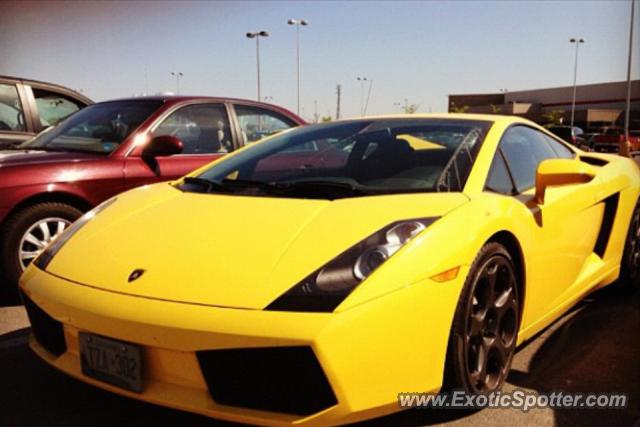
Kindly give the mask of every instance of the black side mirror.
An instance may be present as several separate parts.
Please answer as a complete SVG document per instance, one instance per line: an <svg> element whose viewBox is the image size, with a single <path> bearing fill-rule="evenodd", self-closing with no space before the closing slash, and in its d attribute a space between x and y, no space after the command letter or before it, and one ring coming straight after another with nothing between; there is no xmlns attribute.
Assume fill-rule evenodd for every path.
<svg viewBox="0 0 640 427"><path fill-rule="evenodd" d="M183 152L183 144L181 140L174 136L166 135L162 135L153 138L145 147L142 152L142 157L158 157L175 155Z"/></svg>

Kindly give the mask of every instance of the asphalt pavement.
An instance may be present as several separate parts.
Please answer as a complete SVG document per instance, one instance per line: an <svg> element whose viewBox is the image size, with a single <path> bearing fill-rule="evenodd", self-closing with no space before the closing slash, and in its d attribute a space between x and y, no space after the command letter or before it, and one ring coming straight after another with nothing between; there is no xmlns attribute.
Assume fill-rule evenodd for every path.
<svg viewBox="0 0 640 427"><path fill-rule="evenodd" d="M611 289L604 289L588 297L546 330L518 349L505 390L517 388L542 392L561 390L572 392L606 392L625 393L629 395L629 406L624 409L532 409L525 413L517 409L486 409L475 412L457 409L428 409L407 411L359 424L363 426L423 426L427 425L474 426L631 426L640 427L640 292L633 297L622 297ZM21 307L0 308L0 426L105 426L226 426L232 424L124 398L81 383L54 370L36 357L27 347L28 321Z"/></svg>

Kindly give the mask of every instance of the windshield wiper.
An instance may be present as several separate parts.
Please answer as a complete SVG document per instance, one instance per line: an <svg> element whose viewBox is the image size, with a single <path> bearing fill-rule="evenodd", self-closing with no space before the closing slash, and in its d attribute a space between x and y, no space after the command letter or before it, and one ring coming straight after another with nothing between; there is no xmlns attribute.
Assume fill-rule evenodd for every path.
<svg viewBox="0 0 640 427"><path fill-rule="evenodd" d="M341 181L319 180L306 180L282 182L270 182L254 180L236 179L224 179L221 181L211 180L199 177L185 177L183 180L184 184L190 184L199 186L203 192L209 193L216 192L243 192L252 190L269 194L284 196L292 194L314 198L319 198L332 200L339 198L375 194L379 194L379 192L367 189L355 183Z"/></svg>
<svg viewBox="0 0 640 427"><path fill-rule="evenodd" d="M20 148L19 149L38 151L54 152L81 153L85 154L104 155L110 154L106 152L102 152L94 150L88 150L72 147L54 147L47 145L42 145L40 146L31 146L33 147L28 146Z"/></svg>
<svg viewBox="0 0 640 427"><path fill-rule="evenodd" d="M255 189L268 192L280 192L280 187L278 184L260 181L225 179L221 181L214 180L198 177L188 177L183 178L183 183L196 185L202 188L204 192L208 192L209 193L218 191L223 192L229 192L240 191L250 189Z"/></svg>
<svg viewBox="0 0 640 427"><path fill-rule="evenodd" d="M337 198L355 196L377 194L377 192L366 188L356 183L345 181L321 180L301 180L299 181L291 181L278 184L282 189L293 192L298 192L329 196L327 198L331 200Z"/></svg>
<svg viewBox="0 0 640 427"><path fill-rule="evenodd" d="M2 148L2 150L22 151L27 151L32 150L36 151L38 149L31 149L27 147L22 147L20 146L24 143L22 142L17 142L13 143L8 146Z"/></svg>
<svg viewBox="0 0 640 427"><path fill-rule="evenodd" d="M227 187L231 189L244 190L248 190L253 189L264 192L270 194L282 194L285 188L282 184L275 182L260 181L256 180L238 179L223 179L221 182L222 185Z"/></svg>
<svg viewBox="0 0 640 427"><path fill-rule="evenodd" d="M239 188L277 188L280 186L275 183L263 181L242 179L232 179L226 178L221 181L221 184Z"/></svg>
<svg viewBox="0 0 640 427"><path fill-rule="evenodd" d="M206 179L198 177L187 176L183 178L183 184L189 184L196 185L203 189L205 193L206 192L211 192L214 190L218 190L223 189L226 187L220 182Z"/></svg>

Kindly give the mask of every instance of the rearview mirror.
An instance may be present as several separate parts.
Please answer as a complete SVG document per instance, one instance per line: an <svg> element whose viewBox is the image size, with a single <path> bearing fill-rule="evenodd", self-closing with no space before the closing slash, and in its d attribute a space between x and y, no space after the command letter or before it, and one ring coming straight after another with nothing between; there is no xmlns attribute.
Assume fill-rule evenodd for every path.
<svg viewBox="0 0 640 427"><path fill-rule="evenodd" d="M183 144L181 140L174 136L166 135L162 135L153 138L145 147L142 152L143 157L152 157L169 156L182 153L183 149Z"/></svg>
<svg viewBox="0 0 640 427"><path fill-rule="evenodd" d="M536 176L536 192L535 197L537 203L543 204L544 202L546 187L553 186L587 183L592 180L596 174L595 170L592 166L578 160L570 159L548 159L541 162L538 166Z"/></svg>

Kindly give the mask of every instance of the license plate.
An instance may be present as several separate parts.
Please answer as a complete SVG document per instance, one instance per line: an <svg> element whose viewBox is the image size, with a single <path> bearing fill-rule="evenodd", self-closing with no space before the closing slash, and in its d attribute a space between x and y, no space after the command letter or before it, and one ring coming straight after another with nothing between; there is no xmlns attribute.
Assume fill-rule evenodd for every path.
<svg viewBox="0 0 640 427"><path fill-rule="evenodd" d="M139 346L119 341L98 336L90 333L80 332L79 338L82 373L89 377L135 392L142 392L142 380L141 351Z"/></svg>

